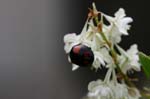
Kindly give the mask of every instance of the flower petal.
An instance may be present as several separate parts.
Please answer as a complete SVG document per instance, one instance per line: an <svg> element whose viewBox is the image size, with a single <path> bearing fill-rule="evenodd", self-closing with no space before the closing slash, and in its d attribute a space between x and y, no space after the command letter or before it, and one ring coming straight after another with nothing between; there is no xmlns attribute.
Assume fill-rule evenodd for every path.
<svg viewBox="0 0 150 99"><path fill-rule="evenodd" d="M118 19L122 18L126 16L125 11L123 8L121 8L114 14L117 19Z"/></svg>
<svg viewBox="0 0 150 99"><path fill-rule="evenodd" d="M119 28L119 30L122 34L127 35L128 35L127 30L131 29L130 28L130 25L127 25L132 22L133 22L133 19L129 17L125 17L127 18L123 18L123 19L119 21L121 22L117 24Z"/></svg>
<svg viewBox="0 0 150 99"><path fill-rule="evenodd" d="M72 71L74 71L78 69L80 67L78 65L74 64L72 64Z"/></svg>
<svg viewBox="0 0 150 99"><path fill-rule="evenodd" d="M85 35L87 31L88 19L87 19L84 25L81 33L80 32L81 36Z"/></svg>
<svg viewBox="0 0 150 99"><path fill-rule="evenodd" d="M74 33L69 33L71 34L66 34L64 37L64 42L67 43L73 42L77 39L77 35Z"/></svg>
<svg viewBox="0 0 150 99"><path fill-rule="evenodd" d="M69 53L71 51L72 47L78 44L79 44L79 42L76 42L72 43L66 43L64 47L64 50L67 52L65 53Z"/></svg>

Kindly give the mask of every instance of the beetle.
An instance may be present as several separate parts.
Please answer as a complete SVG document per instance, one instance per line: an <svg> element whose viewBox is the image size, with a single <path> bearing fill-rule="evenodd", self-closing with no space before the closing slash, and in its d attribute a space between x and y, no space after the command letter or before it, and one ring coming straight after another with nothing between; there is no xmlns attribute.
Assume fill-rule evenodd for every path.
<svg viewBox="0 0 150 99"><path fill-rule="evenodd" d="M90 47L87 46L82 44L78 44L78 45L73 46L69 54L72 64L73 63L82 67L86 67L91 66L94 60L94 56L93 52Z"/></svg>

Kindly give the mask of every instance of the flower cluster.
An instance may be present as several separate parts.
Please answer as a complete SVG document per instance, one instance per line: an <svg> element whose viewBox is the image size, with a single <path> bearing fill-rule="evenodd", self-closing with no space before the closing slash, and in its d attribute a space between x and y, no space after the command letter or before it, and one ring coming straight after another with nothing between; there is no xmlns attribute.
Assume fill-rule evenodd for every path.
<svg viewBox="0 0 150 99"><path fill-rule="evenodd" d="M99 80L90 82L88 86L89 93L88 94L88 99L139 99L141 96L137 88L133 87L131 87L127 86L124 82L120 83L118 83L115 76L115 71L114 73L113 69L109 69L104 80L105 81ZM112 72L112 77L113 75L112 81L110 78Z"/></svg>
<svg viewBox="0 0 150 99"><path fill-rule="evenodd" d="M139 91L134 87L130 87L127 85L125 80L123 79L122 78L120 82L118 82L115 70L119 68L120 72L124 75L125 75L130 71L139 71L141 70L141 66L139 62L138 52L137 45L135 44L131 45L131 47L126 51L118 45L121 41L121 37L124 35L129 35L128 31L130 28L129 22L130 23L134 20L130 17L126 17L125 10L121 7L114 15L114 17L105 14L97 11L95 6L93 3L93 9L91 13L90 11L90 15L86 21L84 26L82 32L78 35L74 33L68 34L64 36L65 48L64 46L65 51L68 55L68 59L71 64L72 62L72 70L76 70L80 67L84 67L89 66L97 70L98 69L102 66L108 69L107 73L103 82L102 80L93 81L89 84L88 88L89 92L88 95L89 99L139 99L140 95ZM109 23L109 25L107 25L104 21L105 18ZM99 20L97 15L99 14L101 15L101 19ZM116 47L119 53L115 51L114 47Z"/></svg>

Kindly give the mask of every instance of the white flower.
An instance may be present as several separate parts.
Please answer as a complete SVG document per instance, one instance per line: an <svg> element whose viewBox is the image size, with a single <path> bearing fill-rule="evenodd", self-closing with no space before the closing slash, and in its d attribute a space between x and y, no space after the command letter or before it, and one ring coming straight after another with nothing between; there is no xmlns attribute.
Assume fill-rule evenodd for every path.
<svg viewBox="0 0 150 99"><path fill-rule="evenodd" d="M118 48L120 51L122 55L119 57L119 60L122 71L126 74L127 72L128 71L132 69L136 71L140 71L141 70L141 66L139 62L139 59L137 45L135 44L131 46L130 49L129 49L125 52L122 48L118 46Z"/></svg>
<svg viewBox="0 0 150 99"><path fill-rule="evenodd" d="M127 86L124 82L120 83L118 83L116 75L114 68L109 68L104 79L104 81L99 80L90 82L88 86L89 93L88 94L89 99L139 99L141 96L139 92L136 88L130 87Z"/></svg>
<svg viewBox="0 0 150 99"><path fill-rule="evenodd" d="M109 56L109 52L107 48L103 47L103 48L98 49L100 50L94 51L94 56L95 54L94 59L93 67L97 70L99 68L101 68L101 65L107 67L105 68L109 68L108 64L109 65L110 65L112 61L112 59L110 55Z"/></svg>
<svg viewBox="0 0 150 99"><path fill-rule="evenodd" d="M91 81L93 82L89 83L88 87L89 93L88 92L88 97L96 99L113 99L112 96L113 98L113 93L111 88L109 87L110 86L100 80L96 80L98 81Z"/></svg>
<svg viewBox="0 0 150 99"><path fill-rule="evenodd" d="M130 25L127 25L133 21L133 19L129 17L124 17L126 16L125 12L123 8L121 8L115 13L115 17L112 17L105 14L103 14L105 18L109 21L110 25L107 27L106 25L105 28L107 30L107 34L108 38L109 39L114 43L119 43L121 40L121 36L124 35L128 35L127 29L128 30L130 29Z"/></svg>
<svg viewBox="0 0 150 99"><path fill-rule="evenodd" d="M110 83L110 79L112 72L112 68L108 68L110 69L108 70L106 75L104 81L99 80L90 82L88 86L89 94L88 92L88 97L94 99L114 99L115 98L113 92L112 87L111 89L112 83Z"/></svg>
<svg viewBox="0 0 150 99"><path fill-rule="evenodd" d="M93 81L89 83L88 88L89 91L87 97L88 95L88 99L139 99L141 96L139 91L138 90L138 89L132 87L128 87L126 84L122 83L123 84L116 82L116 83L113 81L112 80L106 83L106 82L99 80L95 81Z"/></svg>
<svg viewBox="0 0 150 99"><path fill-rule="evenodd" d="M88 99L139 99L140 95L137 91L135 93L135 91L132 93L128 90L128 86L124 84L121 84L117 82L112 81L112 80L106 83L105 81L97 80L98 81L93 81L89 83L88 88L89 92L87 96L90 98ZM133 94L131 97L131 93L132 95L134 92L134 96ZM138 95L137 98L135 95Z"/></svg>
<svg viewBox="0 0 150 99"><path fill-rule="evenodd" d="M128 31L130 29L130 25L127 25L133 21L134 20L130 17L124 17L126 16L125 11L123 8L121 8L115 13L115 17L111 17L107 15L104 14L104 16L110 23L115 25L119 30L119 32L125 35L128 35L127 29Z"/></svg>

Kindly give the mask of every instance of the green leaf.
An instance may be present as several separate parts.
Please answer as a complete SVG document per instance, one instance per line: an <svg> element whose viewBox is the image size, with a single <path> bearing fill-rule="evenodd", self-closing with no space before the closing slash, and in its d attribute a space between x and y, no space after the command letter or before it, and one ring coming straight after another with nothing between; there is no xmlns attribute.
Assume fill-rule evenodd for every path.
<svg viewBox="0 0 150 99"><path fill-rule="evenodd" d="M139 56L140 62L144 71L145 75L146 73L147 78L150 78L150 57L145 54L141 52L139 52Z"/></svg>

